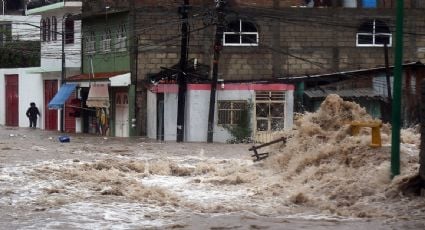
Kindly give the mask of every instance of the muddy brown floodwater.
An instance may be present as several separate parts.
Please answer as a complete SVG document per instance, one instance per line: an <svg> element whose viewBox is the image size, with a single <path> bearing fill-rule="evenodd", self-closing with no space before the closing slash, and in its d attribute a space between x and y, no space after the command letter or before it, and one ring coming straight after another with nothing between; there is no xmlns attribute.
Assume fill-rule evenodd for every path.
<svg viewBox="0 0 425 230"><path fill-rule="evenodd" d="M358 105L344 101L335 95L327 98L318 112L298 117L294 130L279 133L288 138L288 143L270 147L271 157L261 162L253 163L247 144L218 144L159 142L143 138L116 138L82 135L70 135L71 143L61 143L57 140L61 133L21 128L0 127L0 229L327 229L425 229L425 198L402 192L399 186L418 171L419 133L413 128L402 131L401 156L401 175L390 180L390 126L384 125L382 129L383 148L370 149L370 130L364 129L358 137L349 135L349 121L371 119Z"/></svg>

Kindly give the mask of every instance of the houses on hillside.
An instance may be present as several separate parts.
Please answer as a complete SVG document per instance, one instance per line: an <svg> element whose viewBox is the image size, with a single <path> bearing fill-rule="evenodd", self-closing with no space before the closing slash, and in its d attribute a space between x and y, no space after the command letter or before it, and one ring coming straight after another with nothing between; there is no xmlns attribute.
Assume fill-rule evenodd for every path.
<svg viewBox="0 0 425 230"><path fill-rule="evenodd" d="M284 1L272 0L222 1L190 0L190 6L183 6L183 1L160 0L156 1L125 0L121 1L33 1L27 5L26 15L40 15L41 62L39 67L27 72L41 77L34 86L38 91L36 97L44 115L41 127L50 130L91 133L122 137L143 135L162 140L175 140L181 131L184 141L207 141L212 134L212 140L223 142L232 138L230 128L238 125L244 116L248 116L252 136L292 127L293 112L312 111L328 93L338 93L361 103L376 117L383 118L388 107L386 74L392 75L385 68L385 44L388 48L390 66L393 60L392 53L395 42L395 0L343 0L315 1L294 0ZM416 85L422 78L422 64L425 60L425 19L422 13L425 7L422 1L411 0L405 3L406 14L404 54L405 66L404 84L406 108L405 125L415 122L414 101L420 93Z"/></svg>

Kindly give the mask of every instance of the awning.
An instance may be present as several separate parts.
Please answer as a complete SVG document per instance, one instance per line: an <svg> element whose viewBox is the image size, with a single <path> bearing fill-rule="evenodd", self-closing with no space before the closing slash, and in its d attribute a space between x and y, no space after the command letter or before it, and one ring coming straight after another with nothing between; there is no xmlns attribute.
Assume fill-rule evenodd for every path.
<svg viewBox="0 0 425 230"><path fill-rule="evenodd" d="M117 75L109 78L109 79L111 83L111 87L114 87L127 86L131 84L131 74L129 73L124 73L126 74Z"/></svg>
<svg viewBox="0 0 425 230"><path fill-rule="evenodd" d="M108 108L110 104L109 99L108 84L104 83L96 83L91 85L86 103L87 107L93 107Z"/></svg>
<svg viewBox="0 0 425 230"><path fill-rule="evenodd" d="M48 108L53 109L62 109L64 106L65 101L66 101L75 89L76 88L78 84L72 83L65 83L67 84L63 84L59 90L50 102L49 101Z"/></svg>

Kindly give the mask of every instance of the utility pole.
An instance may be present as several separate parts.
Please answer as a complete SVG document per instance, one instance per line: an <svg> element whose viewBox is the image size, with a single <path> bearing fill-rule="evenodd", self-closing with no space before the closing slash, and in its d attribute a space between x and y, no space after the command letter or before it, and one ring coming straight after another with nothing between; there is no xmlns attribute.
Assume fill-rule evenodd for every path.
<svg viewBox="0 0 425 230"><path fill-rule="evenodd" d="M209 111L208 122L207 143L213 143L214 123L215 108L216 92L218 76L218 68L220 53L222 49L222 42L224 30L224 10L225 0L215 0L216 4L216 10L218 19L215 36L214 46L213 69L211 87L210 98Z"/></svg>
<svg viewBox="0 0 425 230"><path fill-rule="evenodd" d="M388 45L387 43L384 43L384 49L385 69L386 76L387 94L387 102L385 102L385 105L383 110L380 111L383 113L383 117L382 117L385 122L387 122L391 121L391 115L392 105L391 107L392 100L391 83L390 76L391 78L391 73L389 65Z"/></svg>
<svg viewBox="0 0 425 230"><path fill-rule="evenodd" d="M400 174L400 134L401 112L401 95L402 71L403 49L403 36L404 4L404 0L397 0L397 5L396 9L397 13L396 24L396 37L395 58L394 79L392 109L392 133L391 156L391 175L392 177L396 176Z"/></svg>
<svg viewBox="0 0 425 230"><path fill-rule="evenodd" d="M189 0L184 0L183 6L179 7L179 12L182 16L182 26L181 31L182 35L181 42L181 46L180 69L178 76L178 100L177 123L177 133L176 142L183 142L184 138L184 132L185 126L184 128L185 116L185 103L187 87L186 70L187 66L188 52L188 20Z"/></svg>
<svg viewBox="0 0 425 230"><path fill-rule="evenodd" d="M65 35L65 31L64 26L65 28L65 22L67 17L63 17L62 23L62 31L61 35L62 39L61 43L62 47L61 59L61 86L63 86L65 79L66 64L65 63L65 40L66 36ZM64 132L64 128L65 118L64 119L65 111L65 103L63 107L60 111L60 131L63 132Z"/></svg>

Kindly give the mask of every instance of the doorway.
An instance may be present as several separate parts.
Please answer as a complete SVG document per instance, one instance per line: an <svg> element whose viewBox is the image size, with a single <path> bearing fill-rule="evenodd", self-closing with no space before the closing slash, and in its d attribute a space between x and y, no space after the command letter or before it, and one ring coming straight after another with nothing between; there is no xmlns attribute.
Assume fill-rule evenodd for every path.
<svg viewBox="0 0 425 230"><path fill-rule="evenodd" d="M157 140L164 140L164 94L162 93L158 93L157 96Z"/></svg>
<svg viewBox="0 0 425 230"><path fill-rule="evenodd" d="M115 136L120 137L128 137L129 135L129 108L128 97L128 93L124 93L120 92L122 93L116 93L115 100L115 104L116 108L115 113Z"/></svg>
<svg viewBox="0 0 425 230"><path fill-rule="evenodd" d="M18 75L14 74L15 75L5 75L6 85L5 95L6 101L5 107L6 111L6 126L13 126L17 127L19 124L19 79Z"/></svg>

